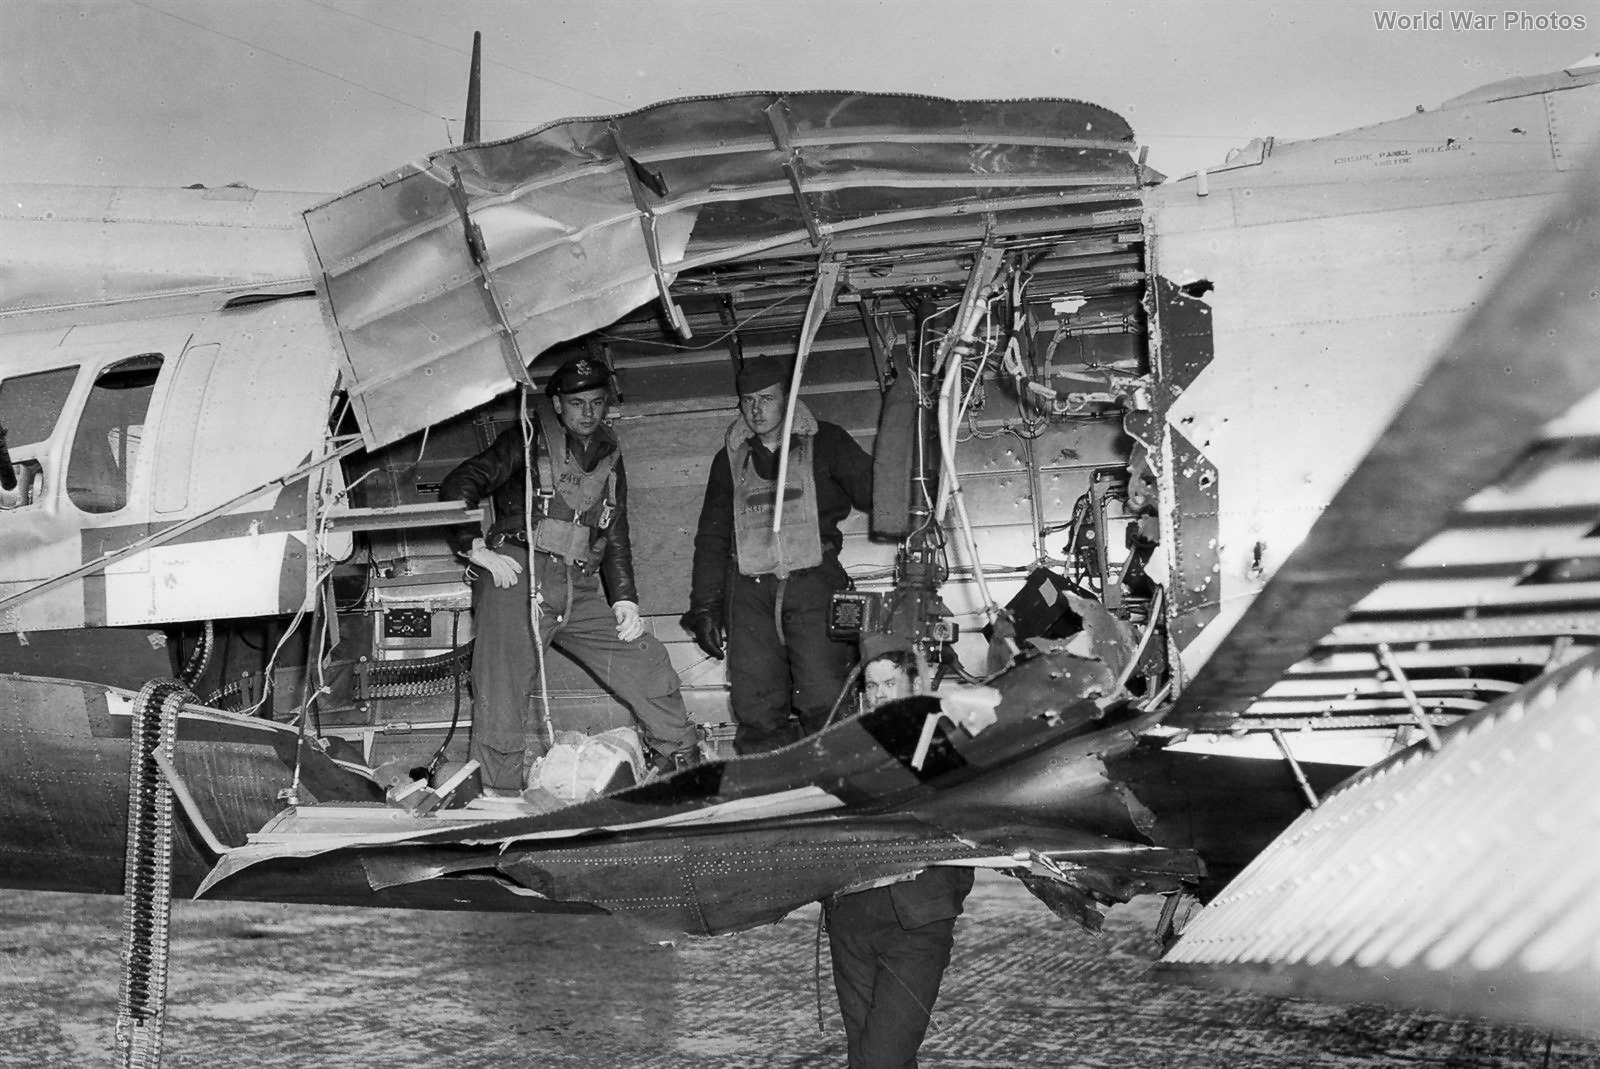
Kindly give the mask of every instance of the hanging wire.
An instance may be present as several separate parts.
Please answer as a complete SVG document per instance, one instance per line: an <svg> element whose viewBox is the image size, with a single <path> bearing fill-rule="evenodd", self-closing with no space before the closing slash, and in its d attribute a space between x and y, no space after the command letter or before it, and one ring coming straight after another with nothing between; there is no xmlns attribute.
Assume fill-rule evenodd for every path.
<svg viewBox="0 0 1600 1069"><path fill-rule="evenodd" d="M288 639L297 629L306 612L306 605L304 601L291 620L269 658L263 673L263 684L261 698L249 708L242 710L242 715L255 716L271 696L273 691L273 674L278 656Z"/></svg>
<svg viewBox="0 0 1600 1069"><path fill-rule="evenodd" d="M340 496L327 493L333 477L332 465L325 465L316 473L314 482L308 477L306 494L308 513L317 517L317 525L307 551L307 561L318 561L315 581L310 585L295 620L294 628L306 612L308 602L312 608L312 632L308 637L301 705L296 713L297 733L294 769L286 799L294 806L298 803L308 723L315 719L317 738L322 734L319 707L320 698L328 692L323 665L324 644L329 623L326 617L326 606L335 600L331 595L324 597L324 586L331 578L335 565L331 562L325 567L320 566L322 548L326 543L332 521L330 504ZM263 701L269 691L264 686ZM281 639L277 650L284 646Z"/></svg>
<svg viewBox="0 0 1600 1069"><path fill-rule="evenodd" d="M367 92L429 117L441 119L445 117L412 102L382 91L370 85L298 59L241 37L233 35L157 7L145 0L131 0L135 5L191 27L238 44Z"/></svg>
<svg viewBox="0 0 1600 1069"><path fill-rule="evenodd" d="M821 952L823 933L825 929L826 904L820 904L814 943L814 988L816 997L817 1019L819 1032L825 1031L822 989L822 971Z"/></svg>
<svg viewBox="0 0 1600 1069"><path fill-rule="evenodd" d="M297 629L321 587L332 575L334 565L318 568L317 577L311 586L312 596L303 601L283 633L269 658L263 673L263 687L261 699L243 711L241 715L256 716L273 692L272 677L278 657L290 637ZM323 508L321 512L312 553L325 542L332 520L329 509ZM343 500L346 495L377 469L370 469L333 496L332 502ZM331 476L330 469L325 465L321 470L321 477L325 480Z"/></svg>
<svg viewBox="0 0 1600 1069"><path fill-rule="evenodd" d="M470 56L470 50L449 45L419 34L413 33L338 7L320 0L306 0L304 1L386 31L462 56ZM626 103L593 91L563 82L525 68L486 57L483 64L515 72L542 82L588 96L622 108L629 107Z"/></svg>
<svg viewBox="0 0 1600 1069"><path fill-rule="evenodd" d="M946 483L941 499L954 506L959 526L965 538L969 555L974 565L973 578L984 606L985 615L993 622L999 618L1001 610L992 597L978 556L976 539L961 490L955 457L956 435L960 420L960 412L956 389L963 364L958 355L961 339L975 334L980 322L992 314L987 299L982 307L972 309L966 322L954 324L952 328L958 339L947 354L943 382L940 388L937 431Z"/></svg>
<svg viewBox="0 0 1600 1069"><path fill-rule="evenodd" d="M857 681L864 667L858 660L853 666L833 704L823 726L819 731L823 730L832 725L846 699L854 693Z"/></svg>
<svg viewBox="0 0 1600 1069"><path fill-rule="evenodd" d="M596 332L598 336L610 340L636 345L650 345L662 348L687 352L704 350L719 344L746 327L751 323L776 309L799 299L801 294L791 293L786 296L761 308L745 319L738 322L726 332L698 345L686 345L645 338L636 338L602 332Z"/></svg>
<svg viewBox="0 0 1600 1069"><path fill-rule="evenodd" d="M533 423L529 408L529 389L525 386L519 390L519 420L523 435L524 471L523 475L524 507L523 519L527 561L529 597L529 614L534 643L539 683L541 736L547 748L554 744L542 631L542 603L534 544L534 530L536 523L533 512L533 481L536 459L536 448ZM546 443L546 448L553 450L555 443ZM571 575L566 579L570 595Z"/></svg>
<svg viewBox="0 0 1600 1069"><path fill-rule="evenodd" d="M461 610L456 608L452 612L451 643L452 658L451 671L453 698L452 717L449 729L439 747L427 765L430 783L447 756L447 752L459 725L461 710L462 684L460 663L456 656L459 650L459 629Z"/></svg>

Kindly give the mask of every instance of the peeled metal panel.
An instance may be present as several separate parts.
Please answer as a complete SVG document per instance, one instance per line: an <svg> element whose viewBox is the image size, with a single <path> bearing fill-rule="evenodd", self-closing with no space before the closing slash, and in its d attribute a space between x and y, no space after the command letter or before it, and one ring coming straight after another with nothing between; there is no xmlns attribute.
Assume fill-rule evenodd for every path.
<svg viewBox="0 0 1600 1069"><path fill-rule="evenodd" d="M513 382L498 319L503 313L525 362L556 343L601 327L657 296L678 272L840 234L884 234L884 244L915 243L919 227L938 227L941 240L981 237L996 216L1082 202L1121 208L1138 199L1140 178L1129 128L1110 111L1071 101L969 101L840 93L758 94L678 100L619 117L562 121L508 140L444 151L304 213L327 308L344 350L348 388L369 447L381 445L489 399ZM470 254L454 190L458 177L467 212L485 242L490 294ZM658 238L659 279L644 239L646 217ZM638 206L625 169L636 165L648 217Z"/></svg>
<svg viewBox="0 0 1600 1069"><path fill-rule="evenodd" d="M1358 776L1289 828L1191 922L1160 968L1168 977L1291 996L1403 1004L1494 1017L1565 1030L1600 1032L1595 996L1600 989L1600 809L1594 805L1594 770L1600 758L1600 655L1589 655L1444 730L1439 752L1417 746Z"/></svg>
<svg viewBox="0 0 1600 1069"><path fill-rule="evenodd" d="M351 399L370 445L381 445L488 401L511 384L498 320L490 310L448 187L449 176L419 171L392 186L363 191L356 200L308 213L307 223L317 235L320 215L333 208L359 209L362 216L381 222L393 198L406 202L407 211L431 213L431 225L415 228L397 243L336 262L318 245L326 278L326 294L345 350ZM589 201L563 197L559 217L516 203L492 203L475 210L473 220L483 237L496 294L525 361L557 343L609 323L655 296L656 287L642 233L625 182L615 175L596 184ZM665 256L679 259L693 218L679 216L664 220L659 230ZM428 185L425 198L407 186Z"/></svg>

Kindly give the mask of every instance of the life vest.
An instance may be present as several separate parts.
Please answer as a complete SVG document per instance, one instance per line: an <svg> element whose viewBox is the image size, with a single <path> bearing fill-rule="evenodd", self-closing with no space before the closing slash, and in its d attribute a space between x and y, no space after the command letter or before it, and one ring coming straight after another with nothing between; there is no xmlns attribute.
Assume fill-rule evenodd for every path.
<svg viewBox="0 0 1600 1069"><path fill-rule="evenodd" d="M621 451L615 449L600 459L592 471L584 472L570 448L565 429L548 399L536 402L540 439L535 450L539 481L534 503L540 517L534 532L534 549L548 553L568 563L581 565L592 564L604 551L604 533L611 525L617 513L615 468Z"/></svg>
<svg viewBox="0 0 1600 1069"><path fill-rule="evenodd" d="M762 478L755 469L747 426L741 417L730 425L725 438L733 484L734 531L738 569L745 576L772 574L782 578L794 571L821 565L823 557L814 468L816 421L803 403L797 403L790 448L781 532L775 535L772 529L776 498L776 480Z"/></svg>

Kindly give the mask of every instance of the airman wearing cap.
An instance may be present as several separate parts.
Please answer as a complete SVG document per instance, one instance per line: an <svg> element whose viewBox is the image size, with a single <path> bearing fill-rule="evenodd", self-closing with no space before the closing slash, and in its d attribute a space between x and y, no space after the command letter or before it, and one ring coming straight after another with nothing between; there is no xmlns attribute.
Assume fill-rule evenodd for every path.
<svg viewBox="0 0 1600 1069"><path fill-rule="evenodd" d="M790 383L789 364L779 357L745 360L735 375L741 415L727 428L724 445L713 459L695 541L690 609L680 621L710 657L727 657L737 753L746 754L776 748L823 727L842 691L853 655L851 645L828 638L827 616L832 595L849 584L838 557L842 542L839 526L853 508L871 508L872 460L842 427L815 418L803 401L797 401L791 431L781 530L773 532L777 471Z"/></svg>
<svg viewBox="0 0 1600 1069"><path fill-rule="evenodd" d="M915 1066L952 950L955 923L975 882L972 868L932 866L908 880L828 897L822 903L837 995L844 1026L849 1065ZM916 694L914 656L906 649L895 649L865 661L862 676L863 709L869 714L889 702L910 699ZM917 699L926 706L912 711L916 722L948 705L951 698L931 695Z"/></svg>
<svg viewBox="0 0 1600 1069"><path fill-rule="evenodd" d="M698 761L697 735L684 706L678 678L661 643L642 626L633 568L625 473L619 443L605 420L612 393L611 373L602 361L583 355L563 362L546 384L547 403L535 404L537 433L530 452L520 426L506 430L487 449L456 467L441 483L440 499L473 506L492 499L494 520L481 538L460 530L452 535L452 547L474 567L473 756L481 763L485 792L503 795L520 793L529 758L527 721L537 684L538 658L529 600L539 600L538 641L558 646L591 671L632 712L660 769L685 767ZM531 496L532 516L523 503Z"/></svg>

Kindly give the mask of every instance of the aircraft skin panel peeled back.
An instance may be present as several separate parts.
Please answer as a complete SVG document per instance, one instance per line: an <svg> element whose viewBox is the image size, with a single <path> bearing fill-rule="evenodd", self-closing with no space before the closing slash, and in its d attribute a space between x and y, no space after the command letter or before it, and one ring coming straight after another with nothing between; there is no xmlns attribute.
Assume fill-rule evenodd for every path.
<svg viewBox="0 0 1600 1069"><path fill-rule="evenodd" d="M510 142L469 147L372 184L305 213L329 311L328 320L343 346L351 400L370 447L381 446L488 401L511 385L509 362L528 363L545 349L608 323L657 296L658 286L630 190L619 168L610 183L589 181L581 193L562 195L499 177L532 134ZM652 226L663 263L681 261L697 212L663 214ZM471 219L485 259L481 276L452 193L452 176L464 170L475 202ZM563 210L559 219L547 202L552 196Z"/></svg>
<svg viewBox="0 0 1600 1069"><path fill-rule="evenodd" d="M1546 98L1558 98L1568 124L1600 114L1600 83L1555 92L1442 109L1327 138L1267 147L1262 160L1153 189L1146 208L1153 272L1203 305L1211 336L1174 329L1172 297L1158 302L1152 344L1164 366L1181 365L1184 349L1208 343L1213 356L1179 391L1157 391L1157 414L1162 417L1160 486L1164 518L1215 513L1215 535L1188 546L1169 528L1163 540L1171 570L1177 643L1184 673L1191 678L1312 525L1436 359L1441 347L1552 205L1565 177L1547 117L1557 112ZM1193 501L1196 469L1211 501Z"/></svg>
<svg viewBox="0 0 1600 1069"><path fill-rule="evenodd" d="M679 273L791 249L809 260L823 240L864 240L876 229L894 246L932 229L967 229L976 242L990 226L1003 230L1028 213L1091 201L1110 204L1137 196L1140 178L1130 128L1113 112L1074 100L952 101L932 97L807 91L744 93L669 101L615 117L561 120L509 139L448 149L305 211L311 261L329 320L344 351L347 387L368 448L377 448L476 406L526 378L523 366L557 343L606 326L654 299L688 342L687 323L670 290Z"/></svg>

